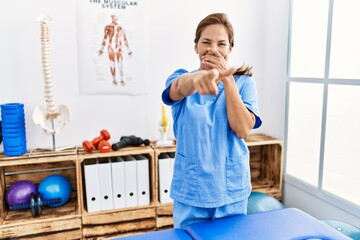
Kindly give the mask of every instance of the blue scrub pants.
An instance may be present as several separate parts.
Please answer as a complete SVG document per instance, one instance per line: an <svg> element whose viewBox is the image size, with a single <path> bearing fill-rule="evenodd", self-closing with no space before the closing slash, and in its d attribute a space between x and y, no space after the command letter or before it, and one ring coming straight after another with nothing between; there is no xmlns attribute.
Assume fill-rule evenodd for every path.
<svg viewBox="0 0 360 240"><path fill-rule="evenodd" d="M212 220L225 217L242 214L247 214L247 204L248 200L247 198L242 201L237 202L219 207L215 208L206 208L196 207L190 206L174 200L173 207L174 228L183 228L189 225L194 223L208 220Z"/></svg>

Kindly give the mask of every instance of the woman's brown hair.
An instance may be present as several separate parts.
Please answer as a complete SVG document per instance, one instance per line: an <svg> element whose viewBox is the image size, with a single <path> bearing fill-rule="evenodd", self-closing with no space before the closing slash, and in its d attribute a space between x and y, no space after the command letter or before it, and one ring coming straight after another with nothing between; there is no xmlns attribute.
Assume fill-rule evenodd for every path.
<svg viewBox="0 0 360 240"><path fill-rule="evenodd" d="M201 20L196 29L194 42L197 44L200 38L203 31L207 26L215 24L222 24L225 28L228 34L231 49L234 45L234 33L232 25L228 19L227 15L223 13L214 13L209 15L202 20ZM251 73L252 67L245 65L240 66L234 74L235 75L247 75L252 76L252 71Z"/></svg>

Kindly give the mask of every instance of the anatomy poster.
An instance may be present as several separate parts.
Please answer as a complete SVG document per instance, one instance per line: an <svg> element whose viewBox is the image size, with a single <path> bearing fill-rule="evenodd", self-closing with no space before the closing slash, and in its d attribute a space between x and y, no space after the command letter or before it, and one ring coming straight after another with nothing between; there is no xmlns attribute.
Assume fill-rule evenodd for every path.
<svg viewBox="0 0 360 240"><path fill-rule="evenodd" d="M147 56L146 49L146 19L144 0L138 1L102 0L77 0L77 29L78 51L79 81L79 85L81 94L107 94L140 95L146 93L146 60Z"/></svg>

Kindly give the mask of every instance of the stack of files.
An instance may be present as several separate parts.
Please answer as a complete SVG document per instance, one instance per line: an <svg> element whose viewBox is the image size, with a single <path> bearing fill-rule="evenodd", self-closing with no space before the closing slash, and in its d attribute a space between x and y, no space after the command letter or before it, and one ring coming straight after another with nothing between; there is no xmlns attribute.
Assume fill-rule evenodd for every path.
<svg viewBox="0 0 360 240"><path fill-rule="evenodd" d="M143 155L126 156L107 158L88 159L83 162L85 183L85 188L87 208L87 212L92 212L109 210L130 207L142 206L150 204L150 178L149 159Z"/></svg>
<svg viewBox="0 0 360 240"><path fill-rule="evenodd" d="M98 158L96 159L88 159L83 162L84 169L85 187L86 195L87 211L92 212L110 210L114 209L113 200L112 178L111 169L111 162L109 158Z"/></svg>
<svg viewBox="0 0 360 240"><path fill-rule="evenodd" d="M160 203L164 204L165 203L172 203L173 201L170 197L170 188L173 175L174 159L174 154L172 153L164 154L166 153L161 153L158 158L158 162L159 182L159 197Z"/></svg>
<svg viewBox="0 0 360 240"><path fill-rule="evenodd" d="M149 159L142 155L136 155L134 156L130 156L118 157L112 160L112 171L113 187L114 209L128 207L147 205L150 203L149 164Z"/></svg>

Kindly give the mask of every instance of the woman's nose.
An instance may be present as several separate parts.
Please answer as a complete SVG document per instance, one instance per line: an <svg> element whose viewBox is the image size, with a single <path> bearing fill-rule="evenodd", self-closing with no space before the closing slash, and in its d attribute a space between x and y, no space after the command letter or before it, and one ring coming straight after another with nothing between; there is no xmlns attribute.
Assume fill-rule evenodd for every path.
<svg viewBox="0 0 360 240"><path fill-rule="evenodd" d="M209 49L213 49L211 50L217 49L217 44L215 43L213 43L209 45Z"/></svg>
<svg viewBox="0 0 360 240"><path fill-rule="evenodd" d="M210 53L214 54L217 50L217 49L216 45L211 45L211 46L207 48L208 53Z"/></svg>

